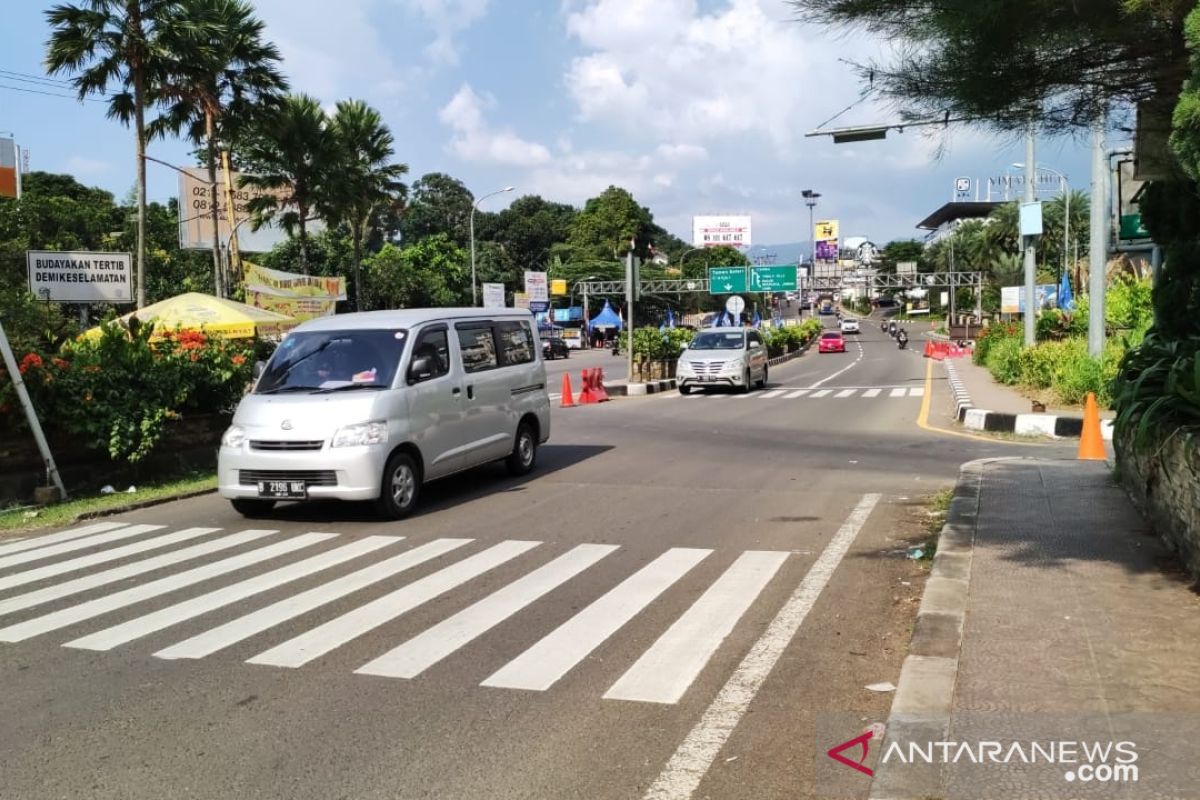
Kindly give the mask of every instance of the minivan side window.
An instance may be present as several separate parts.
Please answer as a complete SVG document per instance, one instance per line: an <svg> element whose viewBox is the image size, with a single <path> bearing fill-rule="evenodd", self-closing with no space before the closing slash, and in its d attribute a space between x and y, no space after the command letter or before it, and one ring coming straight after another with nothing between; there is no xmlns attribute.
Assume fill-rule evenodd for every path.
<svg viewBox="0 0 1200 800"><path fill-rule="evenodd" d="M532 333L529 324L523 321L502 321L495 324L497 339L499 343L500 359L501 366L509 366L530 363L534 361L534 350Z"/></svg>
<svg viewBox="0 0 1200 800"><path fill-rule="evenodd" d="M450 369L450 358L448 342L448 332L444 326L432 329L426 329L419 336L414 347L411 363L423 358L427 359L430 366L429 372L421 376L419 380L431 380L448 374ZM410 376L410 381L414 381L414 377Z"/></svg>
<svg viewBox="0 0 1200 800"><path fill-rule="evenodd" d="M464 370L468 373L474 373L498 367L497 352L491 322L462 324L456 326Z"/></svg>

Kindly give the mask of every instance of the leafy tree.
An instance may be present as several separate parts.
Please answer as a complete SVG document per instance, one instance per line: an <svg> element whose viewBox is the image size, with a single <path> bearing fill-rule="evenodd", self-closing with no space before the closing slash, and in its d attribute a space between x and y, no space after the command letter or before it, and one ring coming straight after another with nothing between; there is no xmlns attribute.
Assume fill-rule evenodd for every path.
<svg viewBox="0 0 1200 800"><path fill-rule="evenodd" d="M923 242L913 239L907 240L895 240L886 244L880 252L880 258L878 266L879 272L893 274L897 271L896 263L907 262L919 262L924 258L925 246Z"/></svg>
<svg viewBox="0 0 1200 800"><path fill-rule="evenodd" d="M470 295L468 253L442 232L427 237L402 249L388 243L380 252L369 257L364 263L370 306L378 308L445 307L465 304Z"/></svg>
<svg viewBox="0 0 1200 800"><path fill-rule="evenodd" d="M476 214L476 242L493 241L503 249L508 259L520 269L542 269L549 263L552 245L567 241L577 210L568 204L550 202L535 194L517 198L506 210L495 213Z"/></svg>
<svg viewBox="0 0 1200 800"><path fill-rule="evenodd" d="M747 266L751 264L750 259L738 249L727 246L718 246L688 252L682 261L682 278L707 278L709 268L723 266Z"/></svg>
<svg viewBox="0 0 1200 800"><path fill-rule="evenodd" d="M313 214L328 198L330 176L336 162L336 140L330 128L329 120L316 98L301 94L285 96L278 108L265 114L260 127L246 135L241 154L242 165L252 174L243 175L241 184L267 191L264 195L253 198L248 204L255 229L277 218L289 235L298 235L301 271L309 273L307 223L316 218Z"/></svg>
<svg viewBox="0 0 1200 800"><path fill-rule="evenodd" d="M639 205L627 190L611 186L598 196L587 201L583 210L574 218L568 240L573 260L590 259L622 259L629 250L632 242L636 242L635 256L648 258L654 227L652 216L648 209Z"/></svg>
<svg viewBox="0 0 1200 800"><path fill-rule="evenodd" d="M108 116L128 125L132 121L135 133L137 156L137 235L135 280L139 308L146 304L144 272L146 225L145 148L147 134L145 114L155 90L169 69L172 55L163 46L164 37L196 34L197 22L186 15L184 5L174 0L88 0L78 5L63 4L52 7L45 14L53 31L47 44L46 67L50 74L67 73L81 100L93 94L108 94Z"/></svg>
<svg viewBox="0 0 1200 800"><path fill-rule="evenodd" d="M394 138L377 111L360 100L338 102L330 127L334 142L335 167L331 172L328 194L322 203L328 219L341 221L349 228L353 255L354 295L355 309L364 310L361 275L362 250L368 235L368 227L378 209L400 207L408 188L399 180L409 171L406 164L391 162L394 155Z"/></svg>
<svg viewBox="0 0 1200 800"><path fill-rule="evenodd" d="M275 45L263 39L263 23L254 16L252 7L244 0L189 0L188 9L191 15L204 21L206 38L203 42L181 42L175 54L174 63L154 91L155 98L167 105L166 113L150 126L151 133L157 134L186 132L189 139L203 145L210 186L216 184L218 139L236 133L236 127L276 102L279 94L288 86L279 69L281 57ZM224 296L219 235L219 205L223 200L214 196L210 202L214 279L218 294Z"/></svg>
<svg viewBox="0 0 1200 800"><path fill-rule="evenodd" d="M469 246L469 226L474 197L461 181L443 173L428 173L412 184L411 198L401 224L402 241L406 244L413 244L426 237L442 234L457 245L465 248Z"/></svg>

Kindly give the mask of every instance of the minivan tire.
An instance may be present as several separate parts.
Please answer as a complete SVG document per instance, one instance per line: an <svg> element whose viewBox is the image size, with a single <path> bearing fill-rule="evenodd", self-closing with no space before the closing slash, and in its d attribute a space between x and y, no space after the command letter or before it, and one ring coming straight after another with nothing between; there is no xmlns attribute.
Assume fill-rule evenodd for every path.
<svg viewBox="0 0 1200 800"><path fill-rule="evenodd" d="M510 473L515 476L522 476L531 472L536 464L538 444L536 435L532 426L527 422L520 425L515 436L513 450L505 462Z"/></svg>
<svg viewBox="0 0 1200 800"><path fill-rule="evenodd" d="M692 387L688 385L680 385L678 388L679 393L685 396L690 395L692 391Z"/></svg>
<svg viewBox="0 0 1200 800"><path fill-rule="evenodd" d="M240 499L231 499L231 504L234 510L246 518L259 518L267 515L275 507L275 501L271 500L239 498Z"/></svg>
<svg viewBox="0 0 1200 800"><path fill-rule="evenodd" d="M739 393L745 394L750 392L752 387L751 380L751 374L749 368L747 367L744 374L742 384L738 389Z"/></svg>
<svg viewBox="0 0 1200 800"><path fill-rule="evenodd" d="M405 452L397 452L390 457L382 475L380 496L376 502L376 508L380 515L388 519L397 520L407 517L417 505L421 487L421 479L419 470L413 458Z"/></svg>
<svg viewBox="0 0 1200 800"><path fill-rule="evenodd" d="M768 367L764 366L761 379L759 383L759 388L765 390L768 384Z"/></svg>

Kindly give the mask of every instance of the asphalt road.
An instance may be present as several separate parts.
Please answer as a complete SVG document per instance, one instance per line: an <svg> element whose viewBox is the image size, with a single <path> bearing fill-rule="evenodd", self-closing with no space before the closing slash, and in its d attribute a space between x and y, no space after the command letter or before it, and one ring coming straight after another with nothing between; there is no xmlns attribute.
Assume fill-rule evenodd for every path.
<svg viewBox="0 0 1200 800"><path fill-rule="evenodd" d="M770 389L745 396L661 394L554 412L554 432L533 475L521 481L486 467L428 488L421 512L403 523L379 523L362 507L337 503L284 507L271 520L245 521L213 495L122 514L109 530L0 544L0 797L7 798L679 798L794 798L821 792L824 751L886 714L891 697L863 686L897 678L924 572L903 550L921 539L922 498L952 483L961 461L1034 451L1030 447L920 430L915 424L928 391L941 391L921 358L867 326L845 354L809 355L771 370Z"/></svg>

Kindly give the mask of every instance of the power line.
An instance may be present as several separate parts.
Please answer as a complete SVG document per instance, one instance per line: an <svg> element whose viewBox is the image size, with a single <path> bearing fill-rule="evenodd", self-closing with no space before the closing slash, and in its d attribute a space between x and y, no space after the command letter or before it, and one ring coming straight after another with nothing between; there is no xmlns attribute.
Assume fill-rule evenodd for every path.
<svg viewBox="0 0 1200 800"><path fill-rule="evenodd" d="M0 77L8 79L51 86L57 88L71 88L72 85L70 81L4 69L0 68Z"/></svg>
<svg viewBox="0 0 1200 800"><path fill-rule="evenodd" d="M29 93L48 96L74 100L80 100L77 96L37 90L23 87L19 87L0 84L0 89ZM93 102L105 102L105 99L86 97L83 100Z"/></svg>

